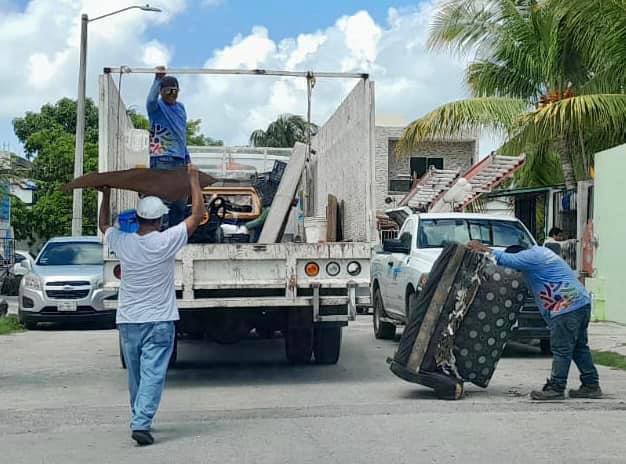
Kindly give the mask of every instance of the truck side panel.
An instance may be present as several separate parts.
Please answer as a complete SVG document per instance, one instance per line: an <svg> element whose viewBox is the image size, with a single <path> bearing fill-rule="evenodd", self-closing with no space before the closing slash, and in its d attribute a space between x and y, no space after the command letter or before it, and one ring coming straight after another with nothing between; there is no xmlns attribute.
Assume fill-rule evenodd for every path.
<svg viewBox="0 0 626 464"><path fill-rule="evenodd" d="M325 124L319 129L311 144L316 153L311 157L311 164L307 179L312 206L312 216L326 216L328 194L336 195L339 202L344 201L345 206L343 222L345 238L353 241L370 242L376 240L374 204L374 116L374 83L363 78L355 87Z"/></svg>

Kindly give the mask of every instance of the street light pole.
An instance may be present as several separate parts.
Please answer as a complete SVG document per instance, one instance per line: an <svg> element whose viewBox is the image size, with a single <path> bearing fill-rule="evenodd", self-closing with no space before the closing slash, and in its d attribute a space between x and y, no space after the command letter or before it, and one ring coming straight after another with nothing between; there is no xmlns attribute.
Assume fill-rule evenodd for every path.
<svg viewBox="0 0 626 464"><path fill-rule="evenodd" d="M83 175L83 165L84 145L85 121L86 79L87 39L87 27L89 22L95 21L126 11L133 9L139 9L143 11L158 12L162 10L147 5L143 6L135 5L96 17L90 20L87 14L82 14L81 21L80 54L79 65L78 88L76 121L74 173L74 179ZM82 235L82 212L83 202L82 189L74 189L73 194L72 223L72 236L78 236Z"/></svg>
<svg viewBox="0 0 626 464"><path fill-rule="evenodd" d="M87 41L87 28L89 20L87 14L82 14L81 19L80 56L79 65L77 109L76 128L74 178L77 178L83 175L84 132L85 130L85 110L86 88L86 63ZM83 202L82 189L74 189L73 194L72 236L78 236L82 235L82 212Z"/></svg>

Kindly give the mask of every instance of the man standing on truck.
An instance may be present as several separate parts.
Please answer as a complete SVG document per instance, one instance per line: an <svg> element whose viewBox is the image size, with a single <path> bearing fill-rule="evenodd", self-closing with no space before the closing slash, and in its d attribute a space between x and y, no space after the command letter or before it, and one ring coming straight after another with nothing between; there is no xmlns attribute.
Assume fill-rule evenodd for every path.
<svg viewBox="0 0 626 464"><path fill-rule="evenodd" d="M491 253L498 265L511 268L523 273L533 293L540 311L550 328L550 339L553 356L551 376L541 391L531 391L532 400L560 400L564 398L570 365L573 360L579 370L582 386L578 389L569 391L570 398L602 398L602 393L597 370L594 365L588 343L588 328L591 312L590 295L576 277L569 265L559 256L547 248L540 246L534 246L528 249L515 245L504 250L492 250L479 242L473 241L467 245L471 250Z"/></svg>
<svg viewBox="0 0 626 464"><path fill-rule="evenodd" d="M151 445L154 440L150 432L152 423L160 402L168 365L175 343L175 322L179 319L175 290L175 258L204 218L205 210L197 168L189 164L188 169L192 200L192 214L182 223L160 233L161 218L169 210L159 198L151 196L139 200L137 211L139 229L138 233L126 233L110 226L110 188L103 188L103 199L99 217L99 227L109 248L120 261L122 274L116 319L118 325L123 355L127 367L132 419L131 423L132 437L139 445Z"/></svg>
<svg viewBox="0 0 626 464"><path fill-rule="evenodd" d="M190 158L187 146L187 117L184 105L178 101L179 87L178 81L175 77L166 75L164 66L159 66L147 98L147 111L150 123L150 141L149 145L150 161L150 167L158 169L173 169L190 164ZM185 216L186 200L181 200L169 204L169 227L176 225L182 221Z"/></svg>

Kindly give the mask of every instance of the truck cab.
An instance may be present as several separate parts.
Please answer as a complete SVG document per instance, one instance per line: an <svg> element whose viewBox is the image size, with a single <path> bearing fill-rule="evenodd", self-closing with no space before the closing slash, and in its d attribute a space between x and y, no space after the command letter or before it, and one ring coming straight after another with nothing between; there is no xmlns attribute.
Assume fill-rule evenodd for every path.
<svg viewBox="0 0 626 464"><path fill-rule="evenodd" d="M514 244L528 247L536 245L536 241L521 222L517 218L470 213L421 213L415 214L408 208L402 208L386 213L401 225L397 240L384 241L382 250L372 260L371 275L374 309L374 330L376 338L394 338L396 326L405 324L408 317L411 300L417 297L433 265L447 243L455 242L464 244L472 240L477 240L492 248L503 249ZM544 340L549 340L549 333L530 292L514 329L514 338L519 341L540 340L542 349L549 350L549 345Z"/></svg>

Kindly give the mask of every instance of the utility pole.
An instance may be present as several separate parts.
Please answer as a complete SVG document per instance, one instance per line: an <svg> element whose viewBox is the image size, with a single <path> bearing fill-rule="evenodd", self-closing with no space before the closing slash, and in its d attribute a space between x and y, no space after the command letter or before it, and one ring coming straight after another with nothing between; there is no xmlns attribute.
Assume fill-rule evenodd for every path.
<svg viewBox="0 0 626 464"><path fill-rule="evenodd" d="M161 10L147 5L137 5L128 7L90 19L87 14L81 14L81 27L80 50L77 104L76 119L76 130L74 170L74 179L83 175L84 144L85 124L86 77L87 41L87 31L88 23L102 19L128 10L135 9L152 12L161 12ZM82 189L74 189L73 194L72 223L72 228L71 232L73 236L78 236L82 235L82 219L83 201Z"/></svg>
<svg viewBox="0 0 626 464"><path fill-rule="evenodd" d="M76 121L75 157L74 174L74 179L83 175L84 134L85 130L85 110L86 88L86 64L87 42L87 28L89 20L87 14L82 14L81 19L80 58L79 67L78 90ZM74 189L73 194L72 235L77 236L82 235L82 218L83 200L82 189Z"/></svg>

